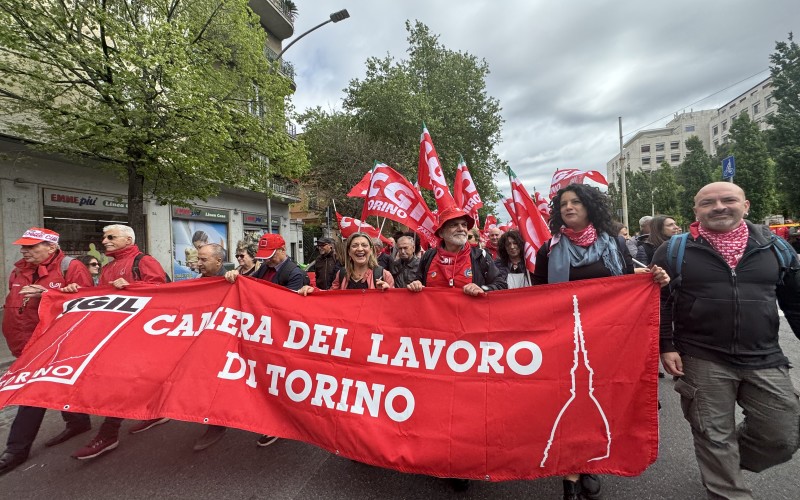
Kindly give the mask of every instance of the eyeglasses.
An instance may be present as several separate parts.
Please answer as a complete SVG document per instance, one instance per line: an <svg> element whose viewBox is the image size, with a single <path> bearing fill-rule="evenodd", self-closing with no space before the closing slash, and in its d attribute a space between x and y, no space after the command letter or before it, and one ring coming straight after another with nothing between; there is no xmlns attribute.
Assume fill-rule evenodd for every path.
<svg viewBox="0 0 800 500"><path fill-rule="evenodd" d="M24 250L30 250L40 245L45 242L40 242L42 243L39 243L31 245L21 245L21 249Z"/></svg>
<svg viewBox="0 0 800 500"><path fill-rule="evenodd" d="M100 265L99 263L95 262L88 264L88 266L93 267L99 267Z"/></svg>
<svg viewBox="0 0 800 500"><path fill-rule="evenodd" d="M238 259L242 259L246 256L243 254L237 254L234 256Z"/></svg>
<svg viewBox="0 0 800 500"><path fill-rule="evenodd" d="M107 240L112 241L115 239L123 237L120 235L104 235L103 238L103 240Z"/></svg>

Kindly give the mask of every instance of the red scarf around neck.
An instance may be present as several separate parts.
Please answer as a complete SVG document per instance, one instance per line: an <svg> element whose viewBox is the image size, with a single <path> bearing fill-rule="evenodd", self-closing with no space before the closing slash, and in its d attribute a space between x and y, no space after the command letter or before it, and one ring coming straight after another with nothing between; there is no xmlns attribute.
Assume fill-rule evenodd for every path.
<svg viewBox="0 0 800 500"><path fill-rule="evenodd" d="M699 235L708 241L711 245L723 258L731 268L735 268L744 253L749 235L749 231L747 226L743 220L738 227L730 231L721 233L709 230L701 226L699 222L695 222L690 226L690 230L694 236Z"/></svg>
<svg viewBox="0 0 800 500"><path fill-rule="evenodd" d="M590 247L597 239L597 233L592 223L590 223L587 227L579 231L574 231L566 226L562 226L560 231L565 236L575 245L583 247Z"/></svg>

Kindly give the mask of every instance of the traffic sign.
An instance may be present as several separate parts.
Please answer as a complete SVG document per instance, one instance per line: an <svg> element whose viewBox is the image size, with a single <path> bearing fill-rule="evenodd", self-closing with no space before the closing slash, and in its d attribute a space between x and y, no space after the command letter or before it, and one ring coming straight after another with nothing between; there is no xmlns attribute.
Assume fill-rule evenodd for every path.
<svg viewBox="0 0 800 500"><path fill-rule="evenodd" d="M735 159L733 155L731 155L722 160L722 175L723 179L732 179L735 174Z"/></svg>

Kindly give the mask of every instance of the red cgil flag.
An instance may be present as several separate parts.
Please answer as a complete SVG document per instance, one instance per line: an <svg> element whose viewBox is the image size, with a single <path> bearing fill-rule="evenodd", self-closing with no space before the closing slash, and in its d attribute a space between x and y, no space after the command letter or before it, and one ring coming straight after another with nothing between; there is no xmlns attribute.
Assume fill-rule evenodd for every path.
<svg viewBox="0 0 800 500"><path fill-rule="evenodd" d="M604 176L598 171L583 171L576 169L565 169L563 170L556 170L552 178L550 190L550 199L554 198L557 192L561 189L571 184L582 184L585 178L589 179L604 185L608 185L608 183Z"/></svg>
<svg viewBox="0 0 800 500"><path fill-rule="evenodd" d="M336 215L340 233L342 234L343 239L345 239L357 232L365 233L374 239L378 238L386 244L390 243L388 239L381 234L378 229L365 222L360 221L359 219L343 216L336 211Z"/></svg>
<svg viewBox="0 0 800 500"><path fill-rule="evenodd" d="M478 209L483 206L482 201L463 157L461 157L457 169L454 184L454 198L456 206L473 216L474 220L478 220Z"/></svg>
<svg viewBox="0 0 800 500"><path fill-rule="evenodd" d="M347 193L347 197L366 198L368 189L369 188L370 178L372 170L368 171L365 174L359 182L351 188L351 190Z"/></svg>
<svg viewBox="0 0 800 500"><path fill-rule="evenodd" d="M512 170L508 167L508 174L510 179L514 211L512 215L518 227L525 244L524 254L526 267L530 272L534 272L536 261L536 254L541 247L551 236L549 229L540 212L530 195Z"/></svg>
<svg viewBox="0 0 800 500"><path fill-rule="evenodd" d="M538 191L535 191L534 196L535 203L545 222L549 222L550 216L550 210L549 201L542 196Z"/></svg>
<svg viewBox="0 0 800 500"><path fill-rule="evenodd" d="M420 140L420 148L418 168L418 183L421 188L432 190L437 204L438 211L441 212L446 208L455 206L455 202L443 174L443 170L429 132L423 122Z"/></svg>
<svg viewBox="0 0 800 500"><path fill-rule="evenodd" d="M432 246L437 246L438 238L434 235L436 220L436 216L431 212L422 196L404 176L385 164L377 164L372 172L370 188L365 200L362 220L371 215L384 217L395 221L406 226L412 231L416 232Z"/></svg>

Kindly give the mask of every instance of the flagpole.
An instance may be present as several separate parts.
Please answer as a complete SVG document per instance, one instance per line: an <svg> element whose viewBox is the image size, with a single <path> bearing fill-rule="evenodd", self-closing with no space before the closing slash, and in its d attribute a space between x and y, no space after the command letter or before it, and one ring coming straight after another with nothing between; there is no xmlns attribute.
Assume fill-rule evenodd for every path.
<svg viewBox="0 0 800 500"><path fill-rule="evenodd" d="M363 222L365 221L365 215L367 207L368 200L375 168L379 161L375 160L372 168L370 171L370 180L369 184L367 188L367 194L364 199L361 217L359 221L359 227L358 231L361 232Z"/></svg>

